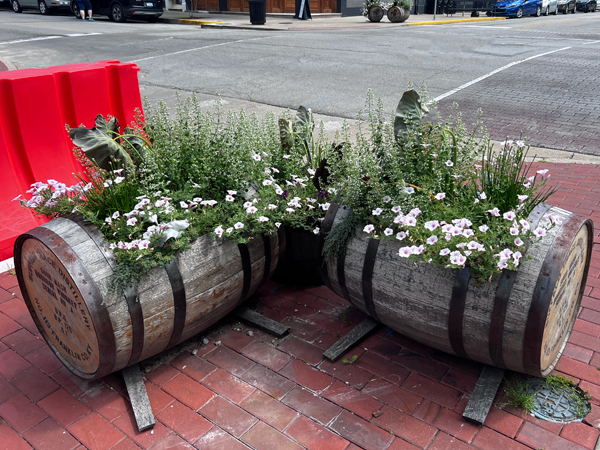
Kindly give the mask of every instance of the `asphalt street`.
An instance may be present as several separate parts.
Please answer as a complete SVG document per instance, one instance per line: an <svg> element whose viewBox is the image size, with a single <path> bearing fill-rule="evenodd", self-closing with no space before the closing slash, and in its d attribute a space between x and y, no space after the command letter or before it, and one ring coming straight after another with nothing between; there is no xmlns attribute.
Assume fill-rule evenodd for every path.
<svg viewBox="0 0 600 450"><path fill-rule="evenodd" d="M101 17L93 23L79 21L68 15L44 17L34 12L19 14L0 8L0 57L21 68L115 59L136 62L141 69L140 84L155 96L173 89L196 92L208 99L219 93L225 101L241 101L284 108L295 108L302 104L325 116L354 118L364 103L368 88L383 99L385 108L392 112L407 84L426 85L430 96L439 99L439 110L444 115L451 113L455 101L467 124L475 122L480 108L491 136L496 139L524 136L535 146L600 155L600 139L596 136L600 119L600 95L596 87L600 78L600 13L516 19L476 24L454 24L383 29L354 29L295 31L276 31L205 29L193 26L131 22L117 25Z"/></svg>

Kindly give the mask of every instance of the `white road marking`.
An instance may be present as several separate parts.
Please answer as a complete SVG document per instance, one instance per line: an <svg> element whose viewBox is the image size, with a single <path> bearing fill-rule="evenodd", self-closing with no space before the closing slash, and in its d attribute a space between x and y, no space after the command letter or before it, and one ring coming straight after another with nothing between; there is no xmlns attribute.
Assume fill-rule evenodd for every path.
<svg viewBox="0 0 600 450"><path fill-rule="evenodd" d="M4 45L22 43L36 41L40 41L53 39L57 39L67 37L76 37L85 36L100 35L103 33L75 33L77 34L56 35L48 36L33 38L17 40L12 41L0 42L0 45Z"/></svg>
<svg viewBox="0 0 600 450"><path fill-rule="evenodd" d="M497 29L512 29L512 27L501 26L481 25L471 25L453 24L453 28L459 27L472 28L478 28Z"/></svg>
<svg viewBox="0 0 600 450"><path fill-rule="evenodd" d="M600 43L600 41L590 41L592 42L587 42L583 43L583 45L587 45L591 44Z"/></svg>
<svg viewBox="0 0 600 450"><path fill-rule="evenodd" d="M227 42L189 49L184 50L165 54L148 57L130 61L134 63L150 60L157 58L171 56L204 49L233 44L259 40L271 38L281 37L283 35L277 35L273 36L270 36L258 38L246 39Z"/></svg>
<svg viewBox="0 0 600 450"><path fill-rule="evenodd" d="M41 37L26 39L17 40L4 42L0 42L0 45L4 45L11 44L27 42L54 39L60 38L63 36L44 36L46 37Z"/></svg>
<svg viewBox="0 0 600 450"><path fill-rule="evenodd" d="M439 96L434 99L437 102L458 92L481 81L490 77L495 74L505 70L516 65L550 54L569 49L573 47L563 47L565 48L558 49L532 56L522 60L513 62L475 79L458 87Z"/></svg>

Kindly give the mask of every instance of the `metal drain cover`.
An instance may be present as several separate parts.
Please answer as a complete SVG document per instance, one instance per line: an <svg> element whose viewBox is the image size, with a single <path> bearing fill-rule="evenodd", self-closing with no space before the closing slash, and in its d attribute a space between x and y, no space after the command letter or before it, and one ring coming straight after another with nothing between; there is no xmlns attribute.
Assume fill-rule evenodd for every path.
<svg viewBox="0 0 600 450"><path fill-rule="evenodd" d="M545 383L545 380L539 379L531 379L526 382L530 390L534 395L534 405L533 414L538 418L549 421L559 423L567 423L580 421L590 412L591 408L588 402L581 391L575 387L552 387Z"/></svg>

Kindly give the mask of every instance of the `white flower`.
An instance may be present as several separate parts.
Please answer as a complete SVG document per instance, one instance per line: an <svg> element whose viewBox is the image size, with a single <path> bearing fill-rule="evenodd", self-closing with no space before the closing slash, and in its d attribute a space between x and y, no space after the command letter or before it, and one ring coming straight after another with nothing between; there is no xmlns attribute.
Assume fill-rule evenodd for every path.
<svg viewBox="0 0 600 450"><path fill-rule="evenodd" d="M444 256L449 254L450 252L451 251L447 248L442 249L439 253L439 255Z"/></svg>
<svg viewBox="0 0 600 450"><path fill-rule="evenodd" d="M238 222L234 224L234 228L236 229L240 229L244 228L244 224L240 222Z"/></svg>
<svg viewBox="0 0 600 450"><path fill-rule="evenodd" d="M508 140L500 143L501 146L511 148L513 144L513 142L512 140Z"/></svg>
<svg viewBox="0 0 600 450"><path fill-rule="evenodd" d="M396 234L396 239L400 240L404 240L408 235L408 232L401 231Z"/></svg>
<svg viewBox="0 0 600 450"><path fill-rule="evenodd" d="M233 227L228 227L225 231L228 235L231 234L232 230L233 232Z"/></svg>
<svg viewBox="0 0 600 450"><path fill-rule="evenodd" d="M544 178L548 171L548 169L542 169L544 170L540 170L536 172L541 175L542 179Z"/></svg>
<svg viewBox="0 0 600 450"><path fill-rule="evenodd" d="M499 269L504 269L508 267L508 264L506 259L502 259L498 261L497 265Z"/></svg>
<svg viewBox="0 0 600 450"><path fill-rule="evenodd" d="M479 198L483 200L486 200L487 198L487 196L485 192L483 191L479 194Z"/></svg>
<svg viewBox="0 0 600 450"><path fill-rule="evenodd" d="M366 233L371 233L373 232L375 228L374 225L370 224L368 225L366 225L363 230Z"/></svg>
<svg viewBox="0 0 600 450"><path fill-rule="evenodd" d="M282 195L284 192L282 188L278 187L276 187L275 191L277 195Z"/></svg>
<svg viewBox="0 0 600 450"><path fill-rule="evenodd" d="M232 196L237 194L237 191L233 190L229 190L226 192L230 195L232 195Z"/></svg>
<svg viewBox="0 0 600 450"><path fill-rule="evenodd" d="M395 206L391 208L391 211L395 213L399 213L401 211L401 207L399 206Z"/></svg>
<svg viewBox="0 0 600 450"><path fill-rule="evenodd" d="M518 139L515 143L519 148L522 148L526 145L525 144L523 141L519 140Z"/></svg>
<svg viewBox="0 0 600 450"><path fill-rule="evenodd" d="M235 199L232 195L226 195L225 200L229 202L233 202Z"/></svg>
<svg viewBox="0 0 600 450"><path fill-rule="evenodd" d="M523 231L527 231L530 230L530 225L527 220L523 219L522 219L518 222L520 223L523 230Z"/></svg>
<svg viewBox="0 0 600 450"><path fill-rule="evenodd" d="M390 196L386 195L387 196L384 196L382 200L384 203L388 203L392 200Z"/></svg>
<svg viewBox="0 0 600 450"><path fill-rule="evenodd" d="M190 208L189 207L189 205L183 201L180 201L180 207L184 209Z"/></svg>
<svg viewBox="0 0 600 450"><path fill-rule="evenodd" d="M547 234L545 229L540 227L539 227L534 230L533 231L534 234L539 237L543 237Z"/></svg>
<svg viewBox="0 0 600 450"><path fill-rule="evenodd" d="M387 236L391 236L393 234L393 230L389 228L386 228L383 233Z"/></svg>
<svg viewBox="0 0 600 450"><path fill-rule="evenodd" d="M276 222L275 225L278 229L279 228L281 224L282 223Z"/></svg>
<svg viewBox="0 0 600 450"><path fill-rule="evenodd" d="M273 184L273 182L274 181L266 179L268 180L263 180L262 184L265 186L268 186Z"/></svg>
<svg viewBox="0 0 600 450"><path fill-rule="evenodd" d="M224 231L221 225L219 225L214 231L215 234L219 237L221 237Z"/></svg>
<svg viewBox="0 0 600 450"><path fill-rule="evenodd" d="M401 247L399 250L399 256L402 257L407 258L412 255L412 251L411 247Z"/></svg>
<svg viewBox="0 0 600 450"><path fill-rule="evenodd" d="M411 217L407 216L404 221L405 225L413 227L416 226L417 222L417 220L413 217Z"/></svg>
<svg viewBox="0 0 600 450"><path fill-rule="evenodd" d="M480 201L480 200L476 198L474 201L474 204L478 204Z"/></svg>
<svg viewBox="0 0 600 450"><path fill-rule="evenodd" d="M329 209L330 205L330 203L324 203L320 205L323 210L326 211Z"/></svg>
<svg viewBox="0 0 600 450"><path fill-rule="evenodd" d="M404 192L408 194L413 194L415 191L413 187L407 186L405 187L404 188Z"/></svg>
<svg viewBox="0 0 600 450"><path fill-rule="evenodd" d="M314 234L317 235L320 233L320 228L318 227L316 227L313 231Z"/></svg>
<svg viewBox="0 0 600 450"><path fill-rule="evenodd" d="M500 216L500 212L498 208L496 207L491 210L487 210L491 215L495 217L499 217Z"/></svg>
<svg viewBox="0 0 600 450"><path fill-rule="evenodd" d="M384 211L380 208L376 208L375 210L372 210L372 214L375 215L379 215Z"/></svg>
<svg viewBox="0 0 600 450"><path fill-rule="evenodd" d="M451 160L447 160L445 163L445 165L449 167L453 167L454 165L454 164Z"/></svg>
<svg viewBox="0 0 600 450"><path fill-rule="evenodd" d="M420 246L411 246L411 250L412 254L417 254L415 255L422 254L424 250L424 246L422 245L418 245Z"/></svg>
<svg viewBox="0 0 600 450"><path fill-rule="evenodd" d="M443 200L446 196L446 194L444 193L439 193L435 195L435 199L439 201Z"/></svg>
<svg viewBox="0 0 600 450"><path fill-rule="evenodd" d="M528 198L528 195L517 195L518 198L521 204L522 203Z"/></svg>
<svg viewBox="0 0 600 450"><path fill-rule="evenodd" d="M110 217L106 217L105 220L106 223L110 224L112 223L112 219Z"/></svg>
<svg viewBox="0 0 600 450"><path fill-rule="evenodd" d="M521 238L517 237L514 241L515 245L519 246L523 246L524 244L524 243Z"/></svg>
<svg viewBox="0 0 600 450"><path fill-rule="evenodd" d="M255 206L251 206L247 208L246 209L246 213L249 214L253 214L257 212L258 210Z"/></svg>
<svg viewBox="0 0 600 450"><path fill-rule="evenodd" d="M252 158L256 161L261 161L261 156L257 154L253 154L255 155L252 155Z"/></svg>
<svg viewBox="0 0 600 450"><path fill-rule="evenodd" d="M436 243L438 241L438 237L435 235L431 235L426 241L426 242L428 245L432 245Z"/></svg>
<svg viewBox="0 0 600 450"><path fill-rule="evenodd" d="M136 222L137 222L137 218L135 217L133 217L128 220L127 221L127 225L130 226L135 226Z"/></svg>
<svg viewBox="0 0 600 450"><path fill-rule="evenodd" d="M470 229L465 229L462 231L462 235L465 237L470 237L474 235L474 231Z"/></svg>
<svg viewBox="0 0 600 450"><path fill-rule="evenodd" d="M286 208L286 211L291 214L295 212L295 209L293 208Z"/></svg>
<svg viewBox="0 0 600 450"><path fill-rule="evenodd" d="M494 256L496 256L501 258L502 259L508 259L514 253L509 249L507 248L503 250L498 254Z"/></svg>
<svg viewBox="0 0 600 450"><path fill-rule="evenodd" d="M113 212L112 219L116 219L119 218L120 214L119 211L116 211L114 214Z"/></svg>
<svg viewBox="0 0 600 450"><path fill-rule="evenodd" d="M150 243L151 242L145 239L144 240L140 240L137 244L137 245L140 250L143 249L147 249Z"/></svg>
<svg viewBox="0 0 600 450"><path fill-rule="evenodd" d="M203 205L213 206L218 203L216 200L204 200L200 203Z"/></svg>
<svg viewBox="0 0 600 450"><path fill-rule="evenodd" d="M411 209L408 214L408 216L411 216L415 218L421 213L421 210L417 207L412 209Z"/></svg>
<svg viewBox="0 0 600 450"><path fill-rule="evenodd" d="M507 220L513 220L516 218L516 214L512 211L509 211L503 214L503 218Z"/></svg>
<svg viewBox="0 0 600 450"><path fill-rule="evenodd" d="M166 201L161 199L162 200L157 200L155 203L155 207L159 208L160 207L164 206L167 202Z"/></svg>
<svg viewBox="0 0 600 450"><path fill-rule="evenodd" d="M480 244L478 242L474 241L470 241L467 245L467 248L471 250L475 250L479 248Z"/></svg>
<svg viewBox="0 0 600 450"><path fill-rule="evenodd" d="M511 227L510 230L509 229L511 235L515 236L519 235L519 229L517 228Z"/></svg>
<svg viewBox="0 0 600 450"><path fill-rule="evenodd" d="M436 229L440 226L439 222L436 220L432 221L429 221L424 224L424 227L428 230L430 231L434 231Z"/></svg>
<svg viewBox="0 0 600 450"><path fill-rule="evenodd" d="M514 261L515 261L515 262L519 260L522 256L521 252L517 251L518 252L514 252L512 256Z"/></svg>
<svg viewBox="0 0 600 450"><path fill-rule="evenodd" d="M123 177L116 177L114 181L115 184L119 184L120 183L124 180L126 179Z"/></svg>
<svg viewBox="0 0 600 450"><path fill-rule="evenodd" d="M283 156L284 159L289 159L291 155L287 154L286 154L284 155Z"/></svg>
<svg viewBox="0 0 600 450"><path fill-rule="evenodd" d="M269 221L269 218L265 217L266 216L261 216L257 219L259 223L260 222L265 222Z"/></svg>

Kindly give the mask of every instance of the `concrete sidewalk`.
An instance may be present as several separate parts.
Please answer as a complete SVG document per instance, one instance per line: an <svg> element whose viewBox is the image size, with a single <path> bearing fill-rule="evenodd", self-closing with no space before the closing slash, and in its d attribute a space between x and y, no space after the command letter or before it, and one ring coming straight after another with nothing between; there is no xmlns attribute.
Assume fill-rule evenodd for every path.
<svg viewBox="0 0 600 450"><path fill-rule="evenodd" d="M434 18L432 14L411 15L405 23L390 23L386 16L379 23L374 23L362 16L355 16L343 17L339 14L312 14L313 20L298 20L293 18L293 14L267 14L265 25L251 25L249 18L249 14L241 12L210 12L202 11L196 12L166 11L159 20L160 22L200 26L204 28L225 28L263 30L315 30L338 29L383 28L424 25L437 25L461 22L480 22L504 20L504 17L497 17L493 18L487 17L483 14L477 18L470 17L470 13L460 13L452 16L438 15Z"/></svg>

